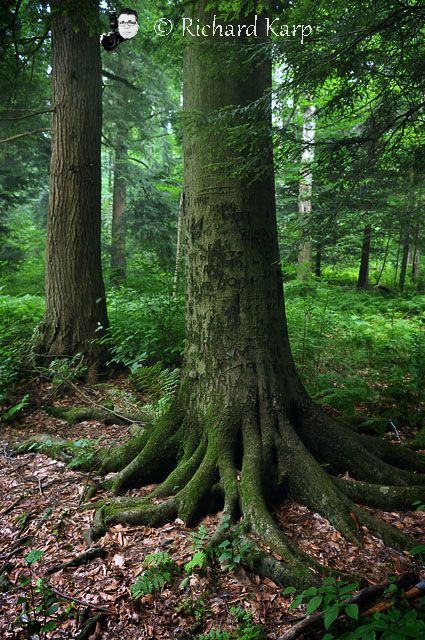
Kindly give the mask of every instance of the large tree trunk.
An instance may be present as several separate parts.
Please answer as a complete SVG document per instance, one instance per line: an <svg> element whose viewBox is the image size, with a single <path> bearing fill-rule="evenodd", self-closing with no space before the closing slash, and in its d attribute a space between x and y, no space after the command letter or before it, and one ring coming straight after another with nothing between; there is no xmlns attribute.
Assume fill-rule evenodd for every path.
<svg viewBox="0 0 425 640"><path fill-rule="evenodd" d="M364 229L360 264L358 277L357 288L360 289L366 289L368 285L369 266L370 250L372 231L372 227L368 224Z"/></svg>
<svg viewBox="0 0 425 640"><path fill-rule="evenodd" d="M125 232L126 183L126 167L127 151L118 141L115 154L114 175L112 218L111 243L111 282L115 285L124 284L126 276L126 255Z"/></svg>
<svg viewBox="0 0 425 640"><path fill-rule="evenodd" d="M299 209L299 222L301 230L301 238L298 255L298 260L297 275L298 279L305 279L311 273L312 255L312 243L308 235L307 227L311 224L312 200L312 186L313 182L312 165L314 158L315 120L315 109L314 105L310 105L305 111L303 115L303 123L302 138L303 146L301 156L298 209Z"/></svg>
<svg viewBox="0 0 425 640"><path fill-rule="evenodd" d="M101 129L101 72L99 42L95 32L98 18L97 2L90 0L81 12L81 3L76 0L53 0L51 4L52 12L52 77L53 99L51 177L46 249L46 307L44 319L40 327L39 353L48 356L83 354L88 364L94 365L103 359L103 348L93 341L107 326L105 294L101 268L101 176L100 153Z"/></svg>
<svg viewBox="0 0 425 640"><path fill-rule="evenodd" d="M176 298L178 289L181 262L183 251L183 233L184 211L184 192L182 191L180 196L180 200L178 213L177 226L176 258L175 263L175 267L173 283L173 298Z"/></svg>
<svg viewBox="0 0 425 640"><path fill-rule="evenodd" d="M425 476L413 473L424 469L415 454L337 424L309 399L297 375L290 350L285 315L276 226L270 104L271 64L262 46L253 57L252 39L209 40L208 47L193 38L186 48L184 61L185 159L186 289L186 328L185 361L182 385L171 411L147 430L138 442L100 455L104 472L118 471L109 486L116 491L157 480L162 483L145 499L126 497L99 502L92 533L99 536L110 522L147 523L152 526L178 516L191 524L208 508L221 507L233 523L243 516L249 535L246 539L254 551L254 567L282 582L305 585L317 580L319 567L292 544L275 523L268 508L272 502L285 494L323 515L350 540L358 543L362 535L358 522L364 523L388 542L407 548L413 542L355 505L356 500L389 508L402 493L406 505L425 496ZM201 3L196 3L191 18L209 24ZM271 548L283 558L279 563L263 553L261 545ZM360 482L339 480L335 474L349 470ZM398 490L394 485L421 485ZM222 60L232 61L223 73ZM326 473L323 463L334 475ZM244 107L233 112L232 106ZM236 136L243 130L243 140ZM167 498L158 504L157 497Z"/></svg>

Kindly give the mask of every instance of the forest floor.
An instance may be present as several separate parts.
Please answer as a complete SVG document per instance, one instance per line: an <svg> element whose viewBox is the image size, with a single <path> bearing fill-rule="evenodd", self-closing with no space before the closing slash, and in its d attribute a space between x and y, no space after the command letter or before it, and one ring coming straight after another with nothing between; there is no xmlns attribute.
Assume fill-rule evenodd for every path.
<svg viewBox="0 0 425 640"><path fill-rule="evenodd" d="M29 576L30 568L24 559L31 549L44 551L43 559L31 566L32 579L45 577L58 600L75 600L75 610L80 614L63 620L54 634L54 638L77 638L84 619L97 613L104 614L90 637L104 640L187 639L214 629L234 630L238 626L229 609L238 605L251 611L254 622L264 625L265 637L275 640L302 616L302 611L287 611L293 596L283 596L281 587L271 581L249 573L240 566L233 572L210 566L192 575L185 586L181 586L182 574L159 593L147 595L135 602L129 589L143 570L142 561L149 554L166 550L179 565L184 565L193 555L190 535L197 529L189 529L179 519L156 529L139 526L114 525L94 546L101 548L103 557L98 557L83 566L70 567L48 574L49 570L87 550L82 533L91 525L93 511L79 511L84 491L93 475L75 470L38 452L14 455L17 444L37 434L45 433L73 440L100 438L103 444L119 443L129 435L129 427L89 420L74 424L53 417L42 408L47 402L59 406L79 406L105 398L105 390L126 395L126 381L102 388L83 385L57 393L50 383L29 390L33 409L12 423L5 424L0 431L0 516L0 571L5 562L11 563L8 576L12 586L6 593L0 593L0 639L27 638L17 621L25 606L30 607L29 587L20 586L23 577ZM274 509L274 516L284 531L301 548L323 564L362 576L364 585L376 584L418 568L410 555L387 547L363 527L361 549L346 541L324 518L293 502L287 501ZM424 542L425 512L389 513L371 510L393 526ZM219 515L208 515L202 521L208 531L213 531L218 524ZM131 491L131 495L145 495L153 486ZM304 638L322 637L306 634Z"/></svg>

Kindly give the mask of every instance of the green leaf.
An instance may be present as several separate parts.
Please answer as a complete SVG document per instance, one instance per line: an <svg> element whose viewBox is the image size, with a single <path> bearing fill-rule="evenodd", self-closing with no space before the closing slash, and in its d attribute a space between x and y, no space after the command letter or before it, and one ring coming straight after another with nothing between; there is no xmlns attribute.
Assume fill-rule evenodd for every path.
<svg viewBox="0 0 425 640"><path fill-rule="evenodd" d="M415 555L419 555L425 553L425 545L421 544L412 548L410 551L410 555L415 556Z"/></svg>
<svg viewBox="0 0 425 640"><path fill-rule="evenodd" d="M31 565L40 560L43 556L45 552L40 550L31 550L24 559L27 564Z"/></svg>
<svg viewBox="0 0 425 640"><path fill-rule="evenodd" d="M292 586L288 586L290 587L287 587L283 590L282 595L288 595L296 592L296 588Z"/></svg>
<svg viewBox="0 0 425 640"><path fill-rule="evenodd" d="M308 615L312 613L317 609L318 609L321 604L323 600L323 596L318 595L312 598L308 603L306 610L306 614Z"/></svg>
<svg viewBox="0 0 425 640"><path fill-rule="evenodd" d="M53 630L57 627L57 622L53 620L49 621L41 628L42 633L43 632L47 632Z"/></svg>
<svg viewBox="0 0 425 640"><path fill-rule="evenodd" d="M359 609L357 605L355 604L350 604L345 607L345 613L351 618L355 620L358 620L359 613Z"/></svg>
<svg viewBox="0 0 425 640"><path fill-rule="evenodd" d="M327 609L324 613L324 625L326 630L328 630L332 624L337 618L339 614L340 605L335 605Z"/></svg>

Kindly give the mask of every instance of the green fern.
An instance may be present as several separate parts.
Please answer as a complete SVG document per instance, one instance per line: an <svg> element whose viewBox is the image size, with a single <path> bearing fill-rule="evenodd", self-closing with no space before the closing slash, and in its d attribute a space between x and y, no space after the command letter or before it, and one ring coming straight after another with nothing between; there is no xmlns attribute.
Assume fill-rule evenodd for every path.
<svg viewBox="0 0 425 640"><path fill-rule="evenodd" d="M148 594L157 592L162 590L166 584L170 583L174 574L178 571L178 566L170 557L167 552L161 552L150 554L144 559L143 564L146 569L137 579L135 583L130 587L134 598L138 599Z"/></svg>
<svg viewBox="0 0 425 640"><path fill-rule="evenodd" d="M191 550L196 551L200 551L205 550L208 542L208 530L205 525L201 524L196 531L192 532L190 535L191 546Z"/></svg>
<svg viewBox="0 0 425 640"><path fill-rule="evenodd" d="M197 568L201 569L205 567L207 562L207 557L205 552L201 550L196 551L190 561L187 562L184 566L186 573L190 574Z"/></svg>

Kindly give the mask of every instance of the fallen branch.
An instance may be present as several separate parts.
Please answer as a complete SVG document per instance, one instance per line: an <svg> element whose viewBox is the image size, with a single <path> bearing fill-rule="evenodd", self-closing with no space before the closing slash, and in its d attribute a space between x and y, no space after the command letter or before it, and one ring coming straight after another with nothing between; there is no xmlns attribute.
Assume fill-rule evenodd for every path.
<svg viewBox="0 0 425 640"><path fill-rule="evenodd" d="M79 604L83 606L91 608L102 612L107 614L112 612L105 608L86 601L84 601L76 597L69 596L61 592L54 587L51 586L51 588L56 595L65 600Z"/></svg>
<svg viewBox="0 0 425 640"><path fill-rule="evenodd" d="M76 567L81 566L90 562L94 559L100 557L106 557L106 549L99 547L94 547L77 556L71 560L60 564L54 565L48 569L46 573L50 575L68 567Z"/></svg>
<svg viewBox="0 0 425 640"><path fill-rule="evenodd" d="M278 640L294 640L323 620L324 616L324 612L319 612L307 616L292 626L283 635L279 636ZM369 586L359 591L353 596L342 603L342 607L351 604L357 604L359 608L363 607L372 600L380 596L391 583L386 582L381 584ZM418 582L419 578L417 574L413 573L409 573L400 577L395 583L397 587L405 589L413 584ZM366 612L361 614L366 615Z"/></svg>

